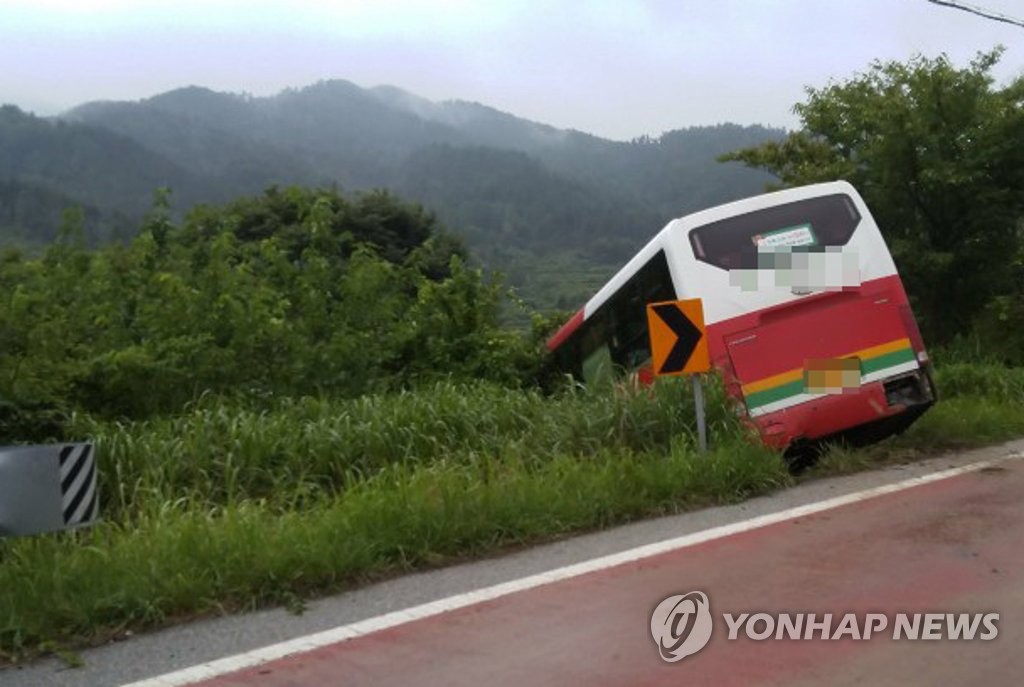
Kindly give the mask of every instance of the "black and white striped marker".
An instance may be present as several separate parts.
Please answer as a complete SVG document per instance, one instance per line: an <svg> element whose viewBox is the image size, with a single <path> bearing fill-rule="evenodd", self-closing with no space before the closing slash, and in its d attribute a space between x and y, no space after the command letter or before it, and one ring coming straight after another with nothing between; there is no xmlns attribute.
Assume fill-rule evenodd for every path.
<svg viewBox="0 0 1024 687"><path fill-rule="evenodd" d="M92 524L99 518L96 453L93 445L88 443L67 444L0 446L0 537L13 536L26 536L76 528Z"/></svg>
<svg viewBox="0 0 1024 687"><path fill-rule="evenodd" d="M63 520L66 527L75 527L86 524L95 519L98 497L96 486L96 473L94 457L91 444L78 444L62 447L59 456Z"/></svg>

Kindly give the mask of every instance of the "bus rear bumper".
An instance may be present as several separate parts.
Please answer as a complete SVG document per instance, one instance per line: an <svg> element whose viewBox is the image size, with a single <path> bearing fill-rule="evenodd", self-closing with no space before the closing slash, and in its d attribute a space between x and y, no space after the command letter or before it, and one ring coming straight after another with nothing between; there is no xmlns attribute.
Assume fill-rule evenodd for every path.
<svg viewBox="0 0 1024 687"><path fill-rule="evenodd" d="M754 421L765 444L778 449L786 449L796 444L815 443L832 440L840 440L853 445L866 445L901 432L908 427L935 402L935 392L929 373L925 368L863 385L857 392L821 396L801 404L756 417Z"/></svg>

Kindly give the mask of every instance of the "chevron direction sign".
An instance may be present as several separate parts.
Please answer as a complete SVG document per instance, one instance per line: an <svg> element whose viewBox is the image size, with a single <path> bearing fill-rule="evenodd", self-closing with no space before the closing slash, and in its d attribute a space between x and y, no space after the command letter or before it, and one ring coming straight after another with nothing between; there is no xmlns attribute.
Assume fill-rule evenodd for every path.
<svg viewBox="0 0 1024 687"><path fill-rule="evenodd" d="M708 348L704 330L703 311L701 298L647 304L648 327L655 375L682 375L709 371L710 367Z"/></svg>
<svg viewBox="0 0 1024 687"><path fill-rule="evenodd" d="M69 444L14 446L0 447L0 536L21 536L75 528L92 524L98 519L98 498L95 453L93 443L73 443Z"/></svg>
<svg viewBox="0 0 1024 687"><path fill-rule="evenodd" d="M656 376L675 376L690 375L693 388L695 413L699 448L702 453L707 451L707 432L704 397L699 374L710 370L710 359L703 315L702 299L688 299L647 304L648 331L651 348L653 371Z"/></svg>

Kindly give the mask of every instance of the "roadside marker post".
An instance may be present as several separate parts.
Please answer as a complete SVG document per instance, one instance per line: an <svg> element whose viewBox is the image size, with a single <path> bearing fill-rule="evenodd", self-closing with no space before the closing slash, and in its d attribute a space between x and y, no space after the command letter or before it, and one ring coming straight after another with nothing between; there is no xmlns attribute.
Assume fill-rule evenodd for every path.
<svg viewBox="0 0 1024 687"><path fill-rule="evenodd" d="M705 405L700 375L710 369L710 358L707 344L701 299L688 299L647 304L647 317L654 376L677 376L690 375L692 380L700 452L707 452L707 435Z"/></svg>
<svg viewBox="0 0 1024 687"><path fill-rule="evenodd" d="M705 410L705 405L701 381L698 374L691 375L694 395L696 419L698 430L699 448L702 453L707 452L707 436Z"/></svg>
<svg viewBox="0 0 1024 687"><path fill-rule="evenodd" d="M99 511L96 466L94 447L91 443L12 446L0 447L0 537L23 536L76 528L93 524L98 519Z"/></svg>

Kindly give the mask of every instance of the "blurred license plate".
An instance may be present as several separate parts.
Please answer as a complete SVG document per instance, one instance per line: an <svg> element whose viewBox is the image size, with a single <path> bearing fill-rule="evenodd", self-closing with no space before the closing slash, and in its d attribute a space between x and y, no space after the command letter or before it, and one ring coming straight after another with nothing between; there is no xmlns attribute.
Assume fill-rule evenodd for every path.
<svg viewBox="0 0 1024 687"><path fill-rule="evenodd" d="M804 372L804 390L808 393L817 393L836 394L859 390L861 378L860 358L851 358L835 358L809 359L805 361Z"/></svg>

